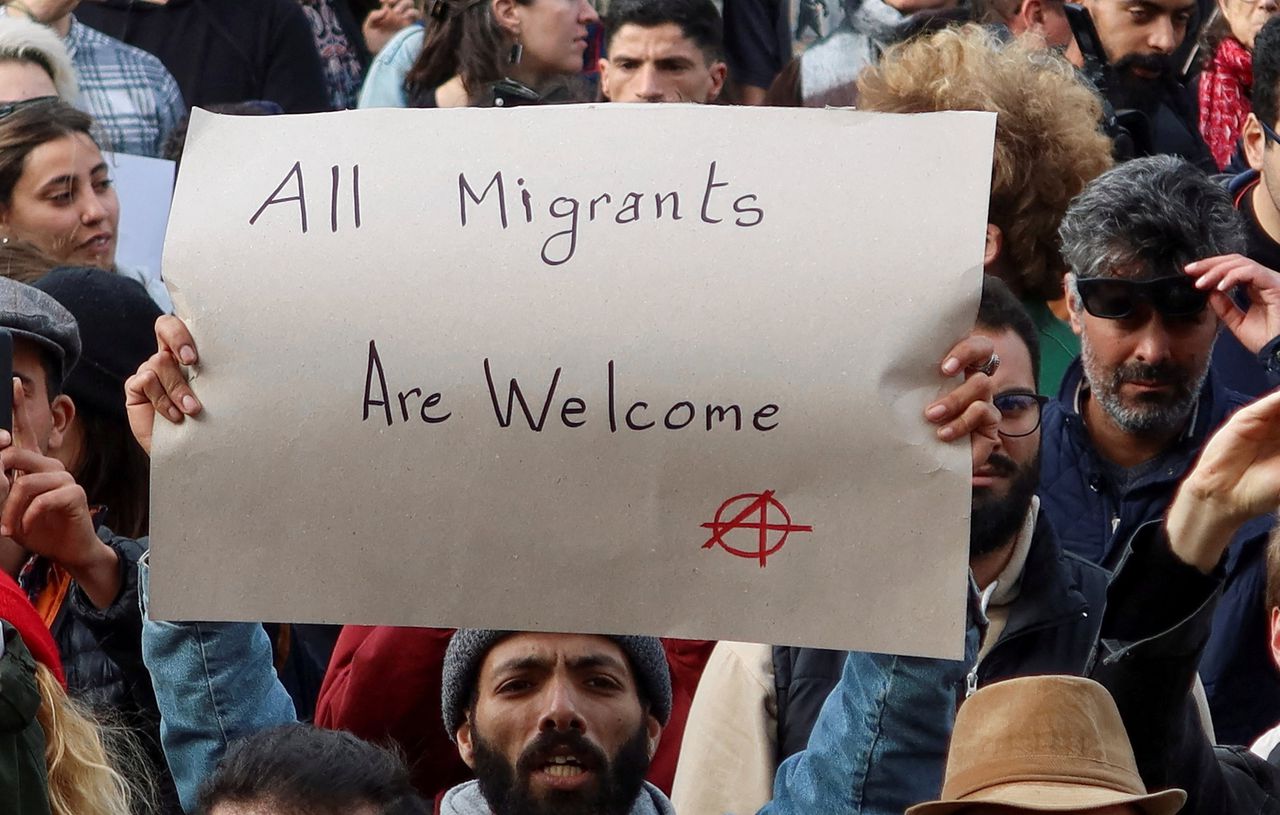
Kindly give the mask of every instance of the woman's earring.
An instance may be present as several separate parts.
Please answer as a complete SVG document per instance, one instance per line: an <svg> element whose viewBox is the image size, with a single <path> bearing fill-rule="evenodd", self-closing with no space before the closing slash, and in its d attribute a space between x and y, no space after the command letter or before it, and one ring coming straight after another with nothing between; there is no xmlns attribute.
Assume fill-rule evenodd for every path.
<svg viewBox="0 0 1280 815"><path fill-rule="evenodd" d="M510 50L508 61L510 65L518 65L521 61L523 53L523 47L521 42L517 39L513 44Z"/></svg>

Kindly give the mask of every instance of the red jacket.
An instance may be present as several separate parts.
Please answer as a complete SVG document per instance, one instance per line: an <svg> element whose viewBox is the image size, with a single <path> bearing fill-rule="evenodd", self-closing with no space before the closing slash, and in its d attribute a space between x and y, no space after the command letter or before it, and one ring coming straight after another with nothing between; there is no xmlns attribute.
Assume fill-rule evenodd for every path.
<svg viewBox="0 0 1280 815"><path fill-rule="evenodd" d="M442 660L453 629L346 626L340 634L317 703L315 723L326 728L346 730L369 741L399 747L409 765L416 788L429 800L451 787L470 779L472 775L445 731L441 711ZM669 796L674 776L678 753L693 695L715 642L663 639L671 673L673 694L671 718L664 729L647 778Z"/></svg>

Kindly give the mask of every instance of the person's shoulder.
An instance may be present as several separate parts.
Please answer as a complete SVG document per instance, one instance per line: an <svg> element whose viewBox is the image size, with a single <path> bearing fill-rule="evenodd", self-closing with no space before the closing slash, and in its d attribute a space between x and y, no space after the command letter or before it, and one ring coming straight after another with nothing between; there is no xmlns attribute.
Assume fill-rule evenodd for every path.
<svg viewBox="0 0 1280 815"><path fill-rule="evenodd" d="M101 52L110 52L114 61L134 66L156 84L174 81L172 76L161 60L153 54L141 48L129 44L73 19L73 31L86 43L90 44Z"/></svg>
<svg viewBox="0 0 1280 815"><path fill-rule="evenodd" d="M376 60L382 62L394 62L407 52L415 59L421 49L425 34L425 27L420 24L411 24L395 34L377 55Z"/></svg>

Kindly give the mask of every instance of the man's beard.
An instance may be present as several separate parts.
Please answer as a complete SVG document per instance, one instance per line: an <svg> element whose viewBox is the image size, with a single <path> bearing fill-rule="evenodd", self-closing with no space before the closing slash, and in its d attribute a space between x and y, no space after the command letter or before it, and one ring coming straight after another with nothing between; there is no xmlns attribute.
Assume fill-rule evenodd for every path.
<svg viewBox="0 0 1280 815"><path fill-rule="evenodd" d="M1117 110L1135 109L1151 114L1167 93L1169 84L1174 76L1174 62L1169 56L1160 54L1129 54L1110 66L1114 85L1110 94L1112 104ZM1158 75L1150 79L1135 75L1132 70L1135 66Z"/></svg>
<svg viewBox="0 0 1280 815"><path fill-rule="evenodd" d="M1183 428L1195 406L1208 373L1212 350L1206 357L1201 371L1190 371L1169 361L1155 365L1139 362L1127 362L1109 370L1099 362L1087 338L1082 337L1082 363L1092 396L1119 428L1128 433L1145 436L1175 433ZM1122 385L1134 381L1150 382L1172 386L1168 393L1152 392L1142 394L1127 402L1121 394Z"/></svg>
<svg viewBox="0 0 1280 815"><path fill-rule="evenodd" d="M971 508L970 557L974 558L996 551L1009 543L1023 526L1039 481L1040 465L1038 454L1032 461L1020 467L1010 458L1000 453L993 453L985 466L996 474L1010 479L1007 495L999 496L989 487L974 488Z"/></svg>
<svg viewBox="0 0 1280 815"><path fill-rule="evenodd" d="M641 790L650 761L647 730L643 722L633 736L627 740L610 761L596 745L575 731L546 731L524 750L513 767L501 753L474 731L474 767L480 790L494 815L627 815ZM547 763L550 756L559 748L566 748L584 759L583 763L595 773L594 785L580 790L568 791L551 790L542 797L536 797L529 785L530 775Z"/></svg>

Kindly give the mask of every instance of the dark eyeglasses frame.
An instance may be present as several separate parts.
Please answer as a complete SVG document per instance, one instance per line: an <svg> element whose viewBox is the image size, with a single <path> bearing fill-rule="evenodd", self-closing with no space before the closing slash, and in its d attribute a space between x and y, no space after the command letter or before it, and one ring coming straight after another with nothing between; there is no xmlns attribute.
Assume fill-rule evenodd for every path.
<svg viewBox="0 0 1280 815"><path fill-rule="evenodd" d="M1022 438L1033 434L1041 427L1044 407L1049 400L1048 396L1027 391L1016 391L998 394L994 397L993 401L998 407L999 401L1003 398L1017 396L1017 397L1032 398L1036 404L1037 415L1035 425L1029 430L1023 433L1010 433L997 429L998 434L1007 438Z"/></svg>
<svg viewBox="0 0 1280 815"><path fill-rule="evenodd" d="M1088 291L1093 287L1103 285L1119 285L1131 290L1135 302L1145 302L1164 317L1175 318L1193 317L1201 313L1207 307L1209 294L1194 288L1192 279L1183 275L1171 275L1148 280L1139 281L1107 277L1077 278L1076 288L1086 312L1098 318L1116 320L1126 319L1133 314L1133 307L1123 313L1113 314L1100 313L1090 307ZM1185 287L1200 295L1200 305L1193 310L1187 311L1164 309L1151 292L1157 288Z"/></svg>
<svg viewBox="0 0 1280 815"><path fill-rule="evenodd" d="M1266 140L1280 145L1280 135L1269 125L1264 122L1259 117L1258 122L1264 133Z"/></svg>

